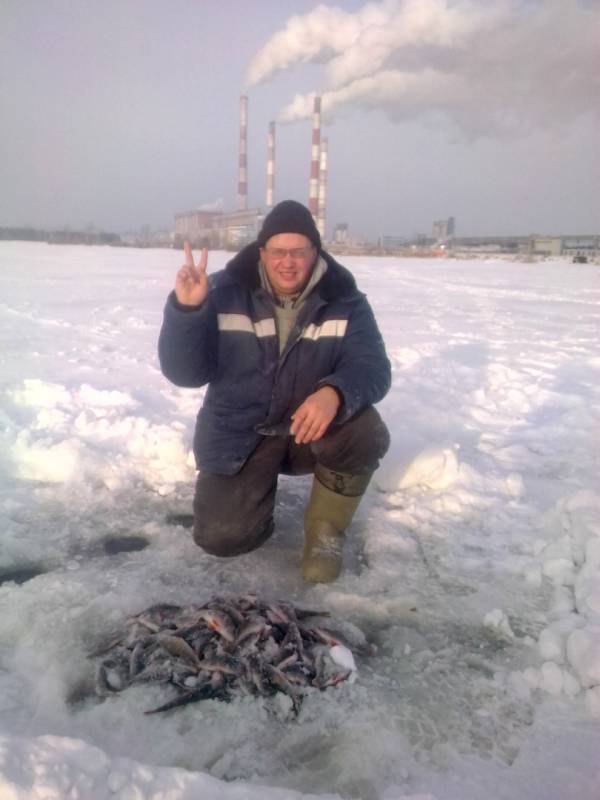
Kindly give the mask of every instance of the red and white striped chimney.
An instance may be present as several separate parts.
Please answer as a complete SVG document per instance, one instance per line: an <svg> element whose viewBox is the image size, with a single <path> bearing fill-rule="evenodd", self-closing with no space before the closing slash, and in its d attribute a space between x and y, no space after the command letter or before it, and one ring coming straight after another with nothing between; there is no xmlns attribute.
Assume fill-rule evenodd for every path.
<svg viewBox="0 0 600 800"><path fill-rule="evenodd" d="M240 117L239 140L238 188L238 210L247 210L247 96L240 96Z"/></svg>
<svg viewBox="0 0 600 800"><path fill-rule="evenodd" d="M322 238L325 239L326 207L327 166L328 150L328 139L324 136L321 140L320 153L319 185L318 186L318 210L317 227Z"/></svg>
<svg viewBox="0 0 600 800"><path fill-rule="evenodd" d="M320 158L320 138L321 116L321 97L315 96L314 101L313 118L312 139L310 180L309 187L309 209L316 222L318 215L318 193Z"/></svg>
<svg viewBox="0 0 600 800"><path fill-rule="evenodd" d="M275 168L275 122L270 122L269 127L267 147L267 181L266 204L267 209L271 209L274 204L274 190Z"/></svg>

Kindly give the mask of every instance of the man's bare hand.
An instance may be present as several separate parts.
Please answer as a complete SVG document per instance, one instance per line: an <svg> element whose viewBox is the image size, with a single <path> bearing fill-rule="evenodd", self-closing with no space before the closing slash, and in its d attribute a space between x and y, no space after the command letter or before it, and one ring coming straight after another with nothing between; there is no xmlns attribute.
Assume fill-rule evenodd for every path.
<svg viewBox="0 0 600 800"><path fill-rule="evenodd" d="M198 263L195 265L190 243L185 240L184 245L185 264L181 267L176 276L175 291L178 302L183 305L198 306L202 304L208 295L208 280L206 274L208 252L206 248L202 249Z"/></svg>
<svg viewBox="0 0 600 800"><path fill-rule="evenodd" d="M291 435L295 437L296 444L306 444L320 439L324 434L337 413L340 406L340 398L336 390L329 386L325 386L308 396L305 400L291 416L292 422L290 429Z"/></svg>

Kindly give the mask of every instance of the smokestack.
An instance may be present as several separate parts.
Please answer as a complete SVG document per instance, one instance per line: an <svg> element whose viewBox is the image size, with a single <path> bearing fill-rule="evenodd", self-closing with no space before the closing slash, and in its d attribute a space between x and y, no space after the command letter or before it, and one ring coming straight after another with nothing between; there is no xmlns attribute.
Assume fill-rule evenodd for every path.
<svg viewBox="0 0 600 800"><path fill-rule="evenodd" d="M238 210L247 210L247 96L240 96L240 118L239 141L238 190Z"/></svg>
<svg viewBox="0 0 600 800"><path fill-rule="evenodd" d="M320 154L319 185L318 183L318 212L317 227L322 238L325 239L326 207L326 195L327 173L328 143L328 139L324 136L321 141Z"/></svg>
<svg viewBox="0 0 600 800"><path fill-rule="evenodd" d="M318 214L318 188L319 180L320 152L321 98L315 95L314 102L313 119L312 140L310 181L309 186L309 209L316 221Z"/></svg>
<svg viewBox="0 0 600 800"><path fill-rule="evenodd" d="M267 209L271 209L274 204L274 188L275 166L275 122L270 122L269 126L267 154L267 181L266 204Z"/></svg>

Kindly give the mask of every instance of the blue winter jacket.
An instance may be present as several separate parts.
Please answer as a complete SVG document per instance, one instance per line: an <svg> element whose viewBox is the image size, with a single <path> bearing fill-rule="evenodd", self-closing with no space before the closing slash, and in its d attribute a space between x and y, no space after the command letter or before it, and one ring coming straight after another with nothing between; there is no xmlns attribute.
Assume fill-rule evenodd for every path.
<svg viewBox="0 0 600 800"><path fill-rule="evenodd" d="M198 468L219 474L236 474L263 437L254 429L258 425L270 425L286 421L307 396L323 385L335 387L344 399L333 424L341 424L362 409L380 400L390 387L390 366L379 330L365 295L359 292L352 274L322 250L328 268L303 305L284 350L280 356L272 296L261 287L258 268L260 248L254 243L244 248L221 271L209 277L210 290L206 301L197 309L180 306L173 291L167 299L159 341L159 358L163 374L177 386L199 387L209 383L204 402L198 415L194 440L194 452Z"/></svg>

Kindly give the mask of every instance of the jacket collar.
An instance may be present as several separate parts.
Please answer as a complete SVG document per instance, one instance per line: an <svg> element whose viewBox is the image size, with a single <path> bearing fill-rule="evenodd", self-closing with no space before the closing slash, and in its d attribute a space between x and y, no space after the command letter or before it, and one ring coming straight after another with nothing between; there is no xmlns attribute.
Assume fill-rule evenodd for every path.
<svg viewBox="0 0 600 800"><path fill-rule="evenodd" d="M326 301L349 298L357 293L356 283L351 273L323 249L318 252L326 262L328 268L314 290ZM261 288L258 266L260 258L260 250L257 243L253 242L242 249L226 265L226 272L230 278L250 291L254 291Z"/></svg>

